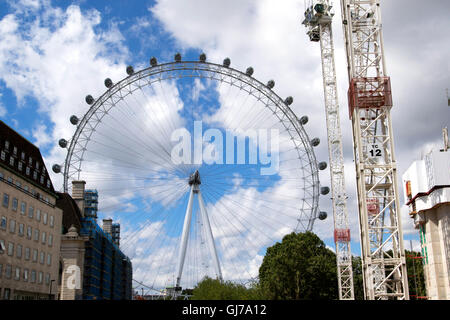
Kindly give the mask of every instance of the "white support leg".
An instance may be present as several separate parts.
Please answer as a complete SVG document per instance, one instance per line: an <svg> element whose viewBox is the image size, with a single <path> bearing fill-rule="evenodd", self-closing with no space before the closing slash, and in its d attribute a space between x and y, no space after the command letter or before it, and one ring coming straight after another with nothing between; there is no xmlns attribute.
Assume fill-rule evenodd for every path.
<svg viewBox="0 0 450 320"><path fill-rule="evenodd" d="M192 185L191 187L188 204L185 216L182 235L178 263L179 261L177 272L177 276L176 287L180 287L180 281L183 269L186 252L187 247L187 243L189 235L191 220L192 215L192 211L194 192L195 185Z"/></svg>
<svg viewBox="0 0 450 320"><path fill-rule="evenodd" d="M220 280L223 280L219 261L211 228L208 216L200 190L198 192L198 197L201 215L207 230L206 234L209 244L209 246L211 250L211 255L215 264L216 272Z"/></svg>

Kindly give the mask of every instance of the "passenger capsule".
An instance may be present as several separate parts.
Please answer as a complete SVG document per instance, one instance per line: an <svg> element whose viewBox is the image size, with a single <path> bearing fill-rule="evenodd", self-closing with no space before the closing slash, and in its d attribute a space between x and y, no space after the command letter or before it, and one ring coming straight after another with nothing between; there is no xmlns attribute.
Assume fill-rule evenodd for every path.
<svg viewBox="0 0 450 320"><path fill-rule="evenodd" d="M132 66L127 66L126 71L126 72L130 77L133 73L134 75L134 70Z"/></svg>
<svg viewBox="0 0 450 320"><path fill-rule="evenodd" d="M322 195L326 195L330 192L330 188L325 186L326 187L321 187L320 191Z"/></svg>
<svg viewBox="0 0 450 320"><path fill-rule="evenodd" d="M300 123L303 125L307 124L309 120L308 116L302 116L300 119Z"/></svg>
<svg viewBox="0 0 450 320"><path fill-rule="evenodd" d="M113 83L111 79L110 78L106 78L108 79L105 79L104 83L107 88L111 88L113 85Z"/></svg>
<svg viewBox="0 0 450 320"><path fill-rule="evenodd" d="M61 171L61 166L57 164L55 164L52 166L52 170L56 173L60 173Z"/></svg>
<svg viewBox="0 0 450 320"><path fill-rule="evenodd" d="M327 162L319 162L319 165L318 163L319 170L325 170L327 167Z"/></svg>
<svg viewBox="0 0 450 320"><path fill-rule="evenodd" d="M94 99L91 95L87 95L85 98L86 103L90 105L91 105L93 104L95 100Z"/></svg>
<svg viewBox="0 0 450 320"><path fill-rule="evenodd" d="M175 61L177 62L181 62L181 54L180 53L176 53L174 57Z"/></svg>
<svg viewBox="0 0 450 320"><path fill-rule="evenodd" d="M231 62L232 61L228 58L225 58L223 61L223 66L228 68L230 66Z"/></svg>
<svg viewBox="0 0 450 320"><path fill-rule="evenodd" d="M78 117L74 115L73 114L70 118L70 122L74 125L77 125L79 121Z"/></svg>
<svg viewBox="0 0 450 320"><path fill-rule="evenodd" d="M322 210L319 214L319 216L318 216L320 220L325 220L327 217L327 213L323 211Z"/></svg>
<svg viewBox="0 0 450 320"><path fill-rule="evenodd" d="M156 57L152 57L150 60L150 65L153 67L157 66L157 61Z"/></svg>
<svg viewBox="0 0 450 320"><path fill-rule="evenodd" d="M252 67L248 67L246 70L246 74L249 76L252 76L253 72L254 74L254 69Z"/></svg>
<svg viewBox="0 0 450 320"><path fill-rule="evenodd" d="M63 139L60 139L58 142L59 146L62 148L66 148L68 143L67 140Z"/></svg>
<svg viewBox="0 0 450 320"><path fill-rule="evenodd" d="M275 84L274 80L269 80L266 86L270 89L272 89L275 85Z"/></svg>
<svg viewBox="0 0 450 320"><path fill-rule="evenodd" d="M320 143L320 139L318 138L313 138L311 141L312 146L315 147L319 145Z"/></svg>
<svg viewBox="0 0 450 320"><path fill-rule="evenodd" d="M293 103L293 98L290 96L286 98L284 102L285 102L285 104L289 106L290 105Z"/></svg>
<svg viewBox="0 0 450 320"><path fill-rule="evenodd" d="M203 53L201 55L200 53L199 60L202 62L206 62L206 55L207 54Z"/></svg>

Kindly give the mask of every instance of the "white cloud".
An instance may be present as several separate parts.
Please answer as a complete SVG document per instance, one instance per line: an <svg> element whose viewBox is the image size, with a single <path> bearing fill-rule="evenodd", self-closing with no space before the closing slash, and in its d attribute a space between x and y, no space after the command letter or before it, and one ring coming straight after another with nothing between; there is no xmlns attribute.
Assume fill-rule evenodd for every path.
<svg viewBox="0 0 450 320"><path fill-rule="evenodd" d="M37 147L42 148L53 142L51 138L48 134L49 131L46 125L42 124L37 124L32 130L32 135L35 140L34 143Z"/></svg>

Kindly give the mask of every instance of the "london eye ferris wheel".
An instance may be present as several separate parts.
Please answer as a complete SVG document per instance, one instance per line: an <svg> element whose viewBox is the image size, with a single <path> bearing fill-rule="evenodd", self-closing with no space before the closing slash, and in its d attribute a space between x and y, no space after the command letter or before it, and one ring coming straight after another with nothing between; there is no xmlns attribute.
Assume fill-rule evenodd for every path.
<svg viewBox="0 0 450 320"><path fill-rule="evenodd" d="M291 231L311 231L316 219L325 219L326 213L318 211L319 193L328 194L328 187L320 187L318 171L326 169L326 163L317 161L313 148L319 144L318 138L311 139L306 132L307 116L298 117L291 109L292 98L281 99L273 90L276 84L271 80L264 84L253 77L253 67L243 72L233 69L227 57L222 64L208 62L202 53L197 61L183 61L177 53L173 62L159 63L156 58L150 59L150 66L139 71L127 66L127 77L114 83L110 78L105 80L106 91L96 99L89 95L85 98L90 109L82 116L72 116L70 120L77 128L71 139L59 141L60 146L68 149L64 165L54 165L53 170L64 175L63 190L70 194L72 180L85 180L88 188L97 188L99 195L99 211L106 216L113 216L120 221L123 230L120 249L133 260L133 279L153 290L160 291L169 286L194 287L204 276L242 282L256 277L266 249Z"/></svg>

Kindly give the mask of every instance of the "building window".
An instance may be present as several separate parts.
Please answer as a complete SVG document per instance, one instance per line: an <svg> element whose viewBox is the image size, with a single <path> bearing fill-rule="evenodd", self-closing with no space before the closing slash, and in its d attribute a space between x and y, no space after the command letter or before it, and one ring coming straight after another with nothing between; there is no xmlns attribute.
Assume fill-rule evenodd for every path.
<svg viewBox="0 0 450 320"><path fill-rule="evenodd" d="M29 166L32 166L32 159L33 158L29 157Z"/></svg>
<svg viewBox="0 0 450 320"><path fill-rule="evenodd" d="M36 170L39 170L40 165L38 161L36 161Z"/></svg>
<svg viewBox="0 0 450 320"><path fill-rule="evenodd" d="M48 245L51 246L52 246L53 239L53 235L51 234L49 234L48 241Z"/></svg>
<svg viewBox="0 0 450 320"><path fill-rule="evenodd" d="M13 166L14 166L14 160L13 156L10 156L10 165Z"/></svg>
<svg viewBox="0 0 450 320"><path fill-rule="evenodd" d="M33 255L32 260L33 262L37 262L38 257L38 253L37 249L33 249Z"/></svg>
<svg viewBox="0 0 450 320"><path fill-rule="evenodd" d="M23 202L22 200L21 205L20 213L23 215L26 213L26 202Z"/></svg>
<svg viewBox="0 0 450 320"><path fill-rule="evenodd" d="M41 236L41 240L42 244L45 244L46 242L46 232L42 232Z"/></svg>
<svg viewBox="0 0 450 320"><path fill-rule="evenodd" d="M0 254L3 254L6 249L5 246L5 241L2 239L0 239Z"/></svg>
<svg viewBox="0 0 450 320"><path fill-rule="evenodd" d="M45 262L45 254L42 250L40 253L40 261L39 259L40 264L44 264Z"/></svg>
<svg viewBox="0 0 450 320"><path fill-rule="evenodd" d="M13 211L17 211L18 205L18 200L17 198L13 198L12 205L12 209Z"/></svg>
<svg viewBox="0 0 450 320"><path fill-rule="evenodd" d="M16 267L15 270L15 275L14 279L16 280L20 280L20 271L21 271L20 267Z"/></svg>
<svg viewBox="0 0 450 320"><path fill-rule="evenodd" d="M13 149L13 153L16 157L17 153L17 147L14 147Z"/></svg>
<svg viewBox="0 0 450 320"><path fill-rule="evenodd" d="M2 203L5 208L8 208L9 206L9 195L5 193L3 197L3 203Z"/></svg>
<svg viewBox="0 0 450 320"><path fill-rule="evenodd" d="M31 240L32 236L32 228L33 227L29 226L27 228L27 239Z"/></svg>
<svg viewBox="0 0 450 320"><path fill-rule="evenodd" d="M1 229L6 230L7 224L7 219L4 215L1 219L0 223L0 227Z"/></svg>
<svg viewBox="0 0 450 320"><path fill-rule="evenodd" d="M16 221L11 219L10 222L10 227L9 229L10 233L15 233L16 225Z"/></svg>
<svg viewBox="0 0 450 320"><path fill-rule="evenodd" d="M16 186L19 188L21 188L21 182L17 180L16 181Z"/></svg>
<svg viewBox="0 0 450 320"><path fill-rule="evenodd" d="M43 216L43 221L44 225L47 225L47 217L48 217L47 213L44 213Z"/></svg>
<svg viewBox="0 0 450 320"><path fill-rule="evenodd" d="M36 211L36 220L39 221L41 220L41 211L42 210L38 209Z"/></svg>
<svg viewBox="0 0 450 320"><path fill-rule="evenodd" d="M43 281L43 273L41 270L39 273L38 279L38 283L41 284Z"/></svg>
<svg viewBox="0 0 450 320"><path fill-rule="evenodd" d="M51 266L52 259L52 255L51 254L47 254L47 265L50 266Z"/></svg>
<svg viewBox="0 0 450 320"><path fill-rule="evenodd" d="M11 178L10 175L7 179L8 182L12 184L13 182L12 176Z"/></svg>
<svg viewBox="0 0 450 320"><path fill-rule="evenodd" d="M54 217L52 214L50 217L50 227L53 227L54 225Z"/></svg>
<svg viewBox="0 0 450 320"><path fill-rule="evenodd" d="M24 190L28 192L29 189L27 185L25 185L24 188Z"/></svg>
<svg viewBox="0 0 450 320"><path fill-rule="evenodd" d="M50 188L50 179L47 179L47 188Z"/></svg>
<svg viewBox="0 0 450 320"><path fill-rule="evenodd" d="M19 226L19 230L18 232L19 236L23 236L24 234L24 224L20 223Z"/></svg>
<svg viewBox="0 0 450 320"><path fill-rule="evenodd" d="M4 294L3 299L5 300L9 300L10 298L10 290L9 288L5 288L4 290Z"/></svg>
<svg viewBox="0 0 450 320"><path fill-rule="evenodd" d="M40 184L44 184L44 176L41 176L40 179Z"/></svg>
<svg viewBox="0 0 450 320"><path fill-rule="evenodd" d="M37 271L33 270L31 272L31 282L34 283L36 282L36 272Z"/></svg>
<svg viewBox="0 0 450 320"><path fill-rule="evenodd" d="M26 169L26 175L29 175L30 173L30 167L27 166Z"/></svg>
<svg viewBox="0 0 450 320"><path fill-rule="evenodd" d="M14 252L14 243L10 242L8 244L8 248L7 253L9 256L13 256Z"/></svg>
<svg viewBox="0 0 450 320"><path fill-rule="evenodd" d="M8 140L5 140L5 149L8 150L9 150L9 146L10 144Z"/></svg>
<svg viewBox="0 0 450 320"><path fill-rule="evenodd" d="M29 271L28 269L24 269L23 272L23 279L26 283L28 280L29 275Z"/></svg>
<svg viewBox="0 0 450 320"><path fill-rule="evenodd" d="M2 277L3 267L2 263L1 265L0 263L0 279Z"/></svg>
<svg viewBox="0 0 450 320"><path fill-rule="evenodd" d="M12 267L11 265L7 264L5 270L5 276L7 279L11 279Z"/></svg>
<svg viewBox="0 0 450 320"><path fill-rule="evenodd" d="M39 241L39 231L40 230L36 229L34 231L34 241Z"/></svg>
<svg viewBox="0 0 450 320"><path fill-rule="evenodd" d="M33 173L33 179L36 180L37 180L37 173L35 170Z"/></svg>
<svg viewBox="0 0 450 320"><path fill-rule="evenodd" d="M16 257L20 259L22 258L22 247L23 249L22 245L18 244L16 250Z"/></svg>
<svg viewBox="0 0 450 320"><path fill-rule="evenodd" d="M3 160L4 161L6 157L6 154L2 149L1 154L1 160Z"/></svg>
<svg viewBox="0 0 450 320"><path fill-rule="evenodd" d="M34 208L31 206L29 206L28 214L29 218L33 218L34 214Z"/></svg>
<svg viewBox="0 0 450 320"><path fill-rule="evenodd" d="M30 260L30 248L26 247L28 248L25 248L25 260Z"/></svg>
<svg viewBox="0 0 450 320"><path fill-rule="evenodd" d="M0 172L0 177L2 180L4 176L2 172Z"/></svg>
<svg viewBox="0 0 450 320"><path fill-rule="evenodd" d="M50 275L48 272L45 277L45 284L48 285L50 284Z"/></svg>
<svg viewBox="0 0 450 320"><path fill-rule="evenodd" d="M18 164L18 168L21 172L23 167L23 166L22 162L19 161Z"/></svg>
<svg viewBox="0 0 450 320"><path fill-rule="evenodd" d="M21 152L21 159L24 160L25 160L25 153L23 152Z"/></svg>

